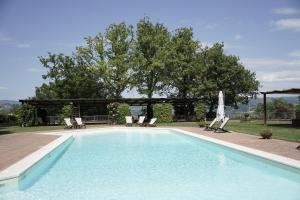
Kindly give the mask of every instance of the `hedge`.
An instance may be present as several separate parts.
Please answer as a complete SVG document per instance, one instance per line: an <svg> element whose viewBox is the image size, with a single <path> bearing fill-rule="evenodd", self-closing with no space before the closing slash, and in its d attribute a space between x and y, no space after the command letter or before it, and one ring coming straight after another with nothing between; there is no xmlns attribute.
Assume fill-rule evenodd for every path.
<svg viewBox="0 0 300 200"><path fill-rule="evenodd" d="M153 114L154 118L157 118L157 122L160 123L169 123L173 122L173 115L172 110L173 112L173 106L169 103L160 103L158 104L154 104L153 109Z"/></svg>
<svg viewBox="0 0 300 200"><path fill-rule="evenodd" d="M131 116L131 111L130 113L129 105L125 103L121 103L123 104L118 104L117 109L117 115L116 120L117 124L124 124L126 123L125 116Z"/></svg>
<svg viewBox="0 0 300 200"><path fill-rule="evenodd" d="M21 106L18 111L18 122L20 126L34 126L36 121L36 117L35 113L36 111L35 107L32 106L27 104L25 104Z"/></svg>
<svg viewBox="0 0 300 200"><path fill-rule="evenodd" d="M109 117L113 124L124 124L126 123L125 116L131 116L131 111L130 113L129 105L125 103L120 104L118 103L111 103L107 106L109 113Z"/></svg>
<svg viewBox="0 0 300 200"><path fill-rule="evenodd" d="M196 106L195 110L196 114L196 119L199 121L203 121L205 120L206 112L206 108L204 104L202 103L198 103Z"/></svg>

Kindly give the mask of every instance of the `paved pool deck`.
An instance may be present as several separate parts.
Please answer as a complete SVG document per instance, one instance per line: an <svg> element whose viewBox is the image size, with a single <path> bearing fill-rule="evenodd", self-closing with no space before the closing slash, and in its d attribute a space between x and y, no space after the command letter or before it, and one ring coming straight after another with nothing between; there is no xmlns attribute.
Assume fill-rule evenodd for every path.
<svg viewBox="0 0 300 200"><path fill-rule="evenodd" d="M48 144L59 137L61 136L53 135L46 135L30 133L17 133L15 134L0 135L0 171L5 169L11 165L22 159L35 151Z"/></svg>
<svg viewBox="0 0 300 200"><path fill-rule="evenodd" d="M61 136L57 135L51 135L52 130L47 132L25 133L12 134L4 135L0 135L0 172L28 155L48 144ZM194 127L168 127L171 128L177 128L220 140L244 146L283 156L297 160L300 160L300 150L295 149L300 144L298 143L274 139L268 140L261 139L257 136L240 133L233 132L229 133L216 133L209 131L205 131L202 129ZM60 130L56 130L52 132L57 132ZM106 128L109 126L105 126L102 128ZM65 132L64 129L60 131ZM45 133L51 133L48 135Z"/></svg>

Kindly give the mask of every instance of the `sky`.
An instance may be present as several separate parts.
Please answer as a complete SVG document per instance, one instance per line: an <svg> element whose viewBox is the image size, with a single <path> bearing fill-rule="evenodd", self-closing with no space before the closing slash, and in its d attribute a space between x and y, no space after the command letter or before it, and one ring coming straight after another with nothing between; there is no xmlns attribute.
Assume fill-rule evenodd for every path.
<svg viewBox="0 0 300 200"><path fill-rule="evenodd" d="M41 78L46 72L39 62L38 56L46 56L48 52L57 53L71 54L76 46L84 44L84 38L104 31L110 24L124 22L135 26L138 21L145 16L149 16L152 21L163 23L171 32L181 27L193 27L194 37L204 45L210 46L216 42L225 42L225 53L239 56L241 62L248 69L256 73L257 78L261 84L259 91L300 87L300 0L188 0L182 1L164 0L128 0L124 1L68 0L0 0L0 99L16 100L34 96L35 87L39 86L46 81ZM136 92L128 92L125 96L137 96Z"/></svg>

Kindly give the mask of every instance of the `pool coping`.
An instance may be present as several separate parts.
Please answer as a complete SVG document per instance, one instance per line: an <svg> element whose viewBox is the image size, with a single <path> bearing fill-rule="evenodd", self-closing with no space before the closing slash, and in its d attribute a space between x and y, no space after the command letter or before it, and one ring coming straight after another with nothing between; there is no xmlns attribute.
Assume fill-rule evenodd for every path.
<svg viewBox="0 0 300 200"><path fill-rule="evenodd" d="M47 155L62 144L69 139L73 137L73 135L68 134L70 135L62 135L58 138L46 145L37 150L5 169L1 171L0 172L0 188L5 185L9 185L17 188L19 177L29 169L32 167Z"/></svg>
<svg viewBox="0 0 300 200"><path fill-rule="evenodd" d="M58 135L62 136L46 145L40 149L30 154L4 170L0 171L0 187L6 185L13 185L18 184L18 180L20 176L37 163L47 155L71 137L82 136L89 134L101 134L102 130L105 133L112 131L125 129L123 130L137 129L141 130L146 128L144 127L109 127L101 128L97 128L83 129L59 131L45 132L38 133L36 134ZM162 130L172 130L180 133L198 138L209 142L230 148L239 151L243 152L265 159L290 167L300 170L300 161L290 158L259 150L252 148L213 138L188 131L177 128L147 128L145 129Z"/></svg>

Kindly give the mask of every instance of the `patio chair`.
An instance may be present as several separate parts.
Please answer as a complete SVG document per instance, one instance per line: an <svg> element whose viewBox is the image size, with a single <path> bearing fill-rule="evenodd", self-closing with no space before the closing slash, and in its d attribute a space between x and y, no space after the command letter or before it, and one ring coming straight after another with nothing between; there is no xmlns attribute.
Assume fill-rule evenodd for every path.
<svg viewBox="0 0 300 200"><path fill-rule="evenodd" d="M229 131L224 129L224 128L228 122L229 121L229 117L225 117L225 118L221 125L219 125L221 126L214 130L216 131L213 132L220 133L229 132Z"/></svg>
<svg viewBox="0 0 300 200"><path fill-rule="evenodd" d="M86 125L82 122L82 118L75 118L76 124L77 122L76 128L82 128L82 127L86 128Z"/></svg>
<svg viewBox="0 0 300 200"><path fill-rule="evenodd" d="M142 126L146 125L144 124L145 116L140 116L138 121L137 124L137 125Z"/></svg>
<svg viewBox="0 0 300 200"><path fill-rule="evenodd" d="M152 118L148 124L147 125L152 127L156 127L156 125L154 123L156 122L157 118Z"/></svg>
<svg viewBox="0 0 300 200"><path fill-rule="evenodd" d="M64 118L65 126L66 124L65 128L73 128L74 127L71 121L71 118Z"/></svg>
<svg viewBox="0 0 300 200"><path fill-rule="evenodd" d="M215 130L213 127L213 125L217 122L217 118L216 118L208 125L210 126L206 126L204 130L209 131Z"/></svg>
<svg viewBox="0 0 300 200"><path fill-rule="evenodd" d="M126 124L126 126L132 126L133 124L132 116L125 116Z"/></svg>

